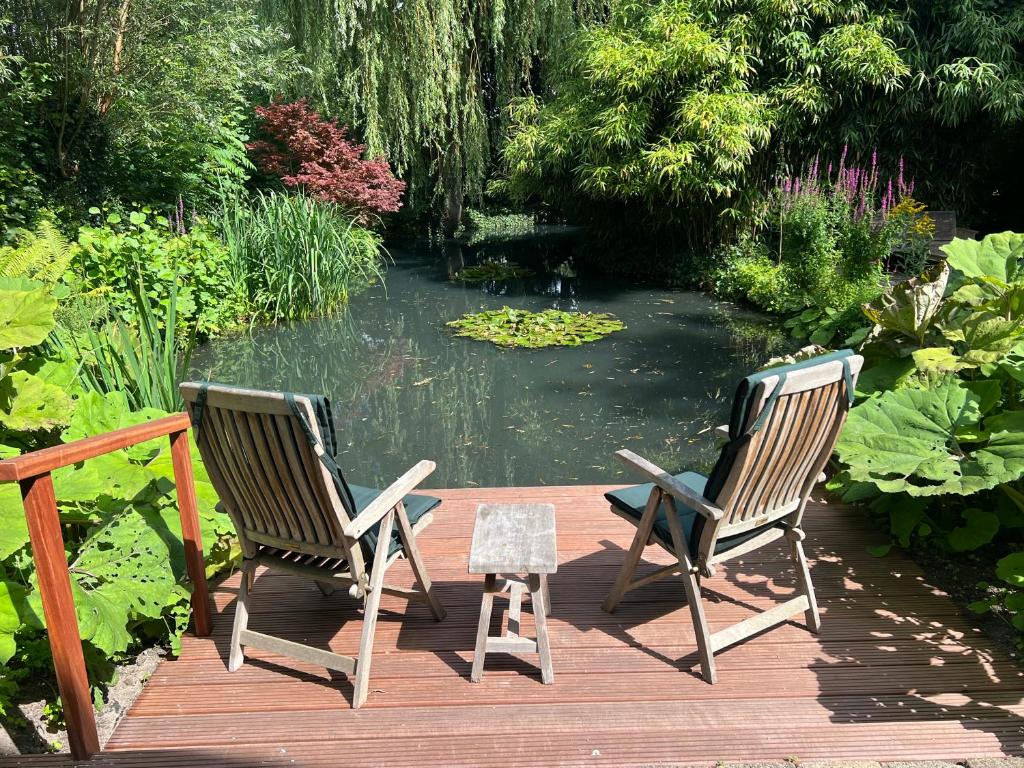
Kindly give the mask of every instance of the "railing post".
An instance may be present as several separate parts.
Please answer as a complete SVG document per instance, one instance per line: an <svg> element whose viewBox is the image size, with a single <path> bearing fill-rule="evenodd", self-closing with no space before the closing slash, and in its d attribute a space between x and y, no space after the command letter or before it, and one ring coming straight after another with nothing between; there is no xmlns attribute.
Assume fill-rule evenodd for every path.
<svg viewBox="0 0 1024 768"><path fill-rule="evenodd" d="M169 433L177 496L178 500L187 573L192 583L192 609L195 621L196 636L209 636L212 626L210 600L206 578L202 544L190 451L188 429Z"/></svg>
<svg viewBox="0 0 1024 768"><path fill-rule="evenodd" d="M20 484L52 656L66 721L72 757L76 760L86 760L99 751L99 741L68 569L62 532L51 475L47 473L20 480Z"/></svg>

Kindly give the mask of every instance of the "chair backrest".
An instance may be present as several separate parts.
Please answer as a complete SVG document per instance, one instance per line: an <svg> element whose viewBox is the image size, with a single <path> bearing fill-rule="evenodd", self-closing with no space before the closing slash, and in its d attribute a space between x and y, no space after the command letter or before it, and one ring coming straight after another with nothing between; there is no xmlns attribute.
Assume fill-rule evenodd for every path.
<svg viewBox="0 0 1024 768"><path fill-rule="evenodd" d="M342 479L340 486L318 454L322 451L333 454L333 435L328 432L311 396L252 390L202 382L182 383L180 390L193 423L193 433L213 485L237 529L244 553L251 557L259 544L309 555L346 559L354 576L364 572L363 552L355 540L346 538L342 531L351 518L351 497Z"/></svg>
<svg viewBox="0 0 1024 768"><path fill-rule="evenodd" d="M832 452L852 401L853 389L863 363L862 357L845 350L798 364L767 370L747 379L738 391L730 431L731 437L710 477L706 496L725 512L720 522L706 524L698 546L703 556L711 555L718 539L769 526L786 517L792 525L798 525L809 494Z"/></svg>

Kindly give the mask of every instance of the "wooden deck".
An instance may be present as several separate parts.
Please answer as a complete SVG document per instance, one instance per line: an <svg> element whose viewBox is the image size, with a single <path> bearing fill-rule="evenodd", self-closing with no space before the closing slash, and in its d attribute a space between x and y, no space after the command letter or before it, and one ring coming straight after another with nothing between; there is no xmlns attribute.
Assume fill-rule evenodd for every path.
<svg viewBox="0 0 1024 768"><path fill-rule="evenodd" d="M808 549L823 616L823 634L815 637L793 622L718 655L719 683L710 687L695 674L696 648L681 585L666 579L629 594L614 616L599 610L635 530L607 511L600 486L445 490L433 524L420 539L430 572L449 612L446 621L435 625L425 607L386 598L378 628L369 701L363 710L350 709L351 687L344 676L256 651L242 669L229 675L224 664L238 574L216 588L213 638L185 638L181 658L163 662L100 755L89 766L409 766L668 765L762 759L916 759L1024 755L1024 676L1014 661L989 643L955 604L925 581L918 566L900 555L874 559L864 548L879 538L858 510L818 504L807 514ZM489 656L481 684L469 682L482 579L466 575L466 563L476 503L497 500L553 502L557 510L560 570L551 579L554 686L542 686L535 657ZM350 654L357 650L361 621L353 600L339 594L326 599L311 583L269 574L256 580L250 627ZM772 556L781 549L747 555L704 584L712 630L792 593L795 575ZM68 765L64 760L45 758L0 764ZM649 548L647 564L670 562L665 553ZM532 634L532 616L525 615L523 634Z"/></svg>

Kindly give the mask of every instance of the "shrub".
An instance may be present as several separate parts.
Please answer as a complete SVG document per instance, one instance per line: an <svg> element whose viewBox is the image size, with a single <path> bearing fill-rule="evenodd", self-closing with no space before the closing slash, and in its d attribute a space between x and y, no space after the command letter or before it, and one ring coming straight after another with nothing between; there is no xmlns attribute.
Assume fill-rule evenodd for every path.
<svg viewBox="0 0 1024 768"><path fill-rule="evenodd" d="M358 144L347 137L347 127L338 125L335 120L325 120L302 99L288 104L274 103L256 108L261 130L266 138L247 144L262 170L280 178L286 186L299 188L319 200L336 204L354 216L361 225L370 223L374 216L397 211L401 206L401 197L406 185L394 176L385 158L364 159L365 145Z"/></svg>
<svg viewBox="0 0 1024 768"><path fill-rule="evenodd" d="M183 331L194 326L199 336L210 336L238 324L248 313L243 287L235 282L230 267L230 253L218 239L213 228L201 219L195 218L190 227L186 227L183 214L176 214L174 222L146 208L131 211L125 216L117 212L104 214L94 207L90 212L104 223L84 226L79 230L78 247L73 263L86 288L104 291L114 316L134 325L137 318L132 292L138 284L142 283L157 316L165 317L173 290L177 291L177 317Z"/></svg>
<svg viewBox="0 0 1024 768"><path fill-rule="evenodd" d="M1024 381L1024 319L1019 298L1024 292L1024 235L1003 232L978 241L957 239L943 248L948 261L921 277L897 283L863 309L873 328L861 349L866 361L857 389L863 400L852 408L836 449L841 471L831 485L848 500L870 500L873 508L887 519L894 543L905 547L921 539L952 552L972 551L998 541L1002 554L1019 543L1024 524L1024 398L1019 384ZM1024 629L1024 560L1024 553L1013 552L999 560L996 574L1003 585L973 607L977 610L997 610L1013 616L1014 626Z"/></svg>
<svg viewBox="0 0 1024 768"><path fill-rule="evenodd" d="M272 192L258 195L250 202L239 196L225 197L216 220L232 258L232 272L244 287L250 302L266 319L299 319L329 313L347 300L349 294L381 276L381 250L379 236L363 227L336 205L311 198Z"/></svg>
<svg viewBox="0 0 1024 768"><path fill-rule="evenodd" d="M847 155L845 148L838 162L821 169L816 159L797 177L780 180L769 199L765 231L741 237L739 244L720 250L721 263L712 279L719 294L748 300L760 308L780 314L796 313L787 323L796 337L826 346L835 337L846 338L855 333L866 333L859 305L879 297L888 279L887 268L894 248L904 242L909 253L900 264L924 264L933 227L923 212L925 208L912 198L913 183L905 179L902 161L896 179L882 181L875 154L869 166L846 165Z"/></svg>

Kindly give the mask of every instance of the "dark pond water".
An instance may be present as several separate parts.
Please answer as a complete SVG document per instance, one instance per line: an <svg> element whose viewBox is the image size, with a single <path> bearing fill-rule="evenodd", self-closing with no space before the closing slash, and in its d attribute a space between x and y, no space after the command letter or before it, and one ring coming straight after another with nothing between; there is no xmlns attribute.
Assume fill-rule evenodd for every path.
<svg viewBox="0 0 1024 768"><path fill-rule="evenodd" d="M625 475L610 454L626 446L671 470L708 469L716 454L709 428L725 421L736 379L790 345L762 316L696 293L652 290L588 278L573 267L574 238L570 232L554 230L540 236L482 245L413 243L388 245L393 260L385 282L353 298L347 311L333 317L257 330L204 345L194 357L195 373L214 380L253 387L329 394L340 434L339 463L358 484L387 484L422 457L435 460L438 468L428 483L432 487L533 485L619 482ZM582 347L517 350L451 336L444 323L465 313L508 306L534 310L553 308L613 313L627 329ZM505 258L529 267L537 276L504 284L460 284L450 278L465 265Z"/></svg>

